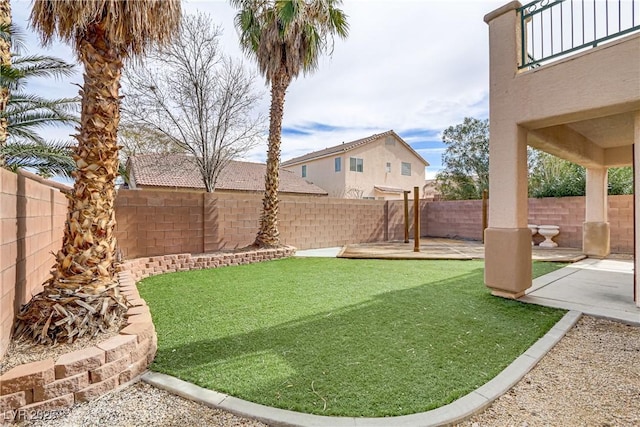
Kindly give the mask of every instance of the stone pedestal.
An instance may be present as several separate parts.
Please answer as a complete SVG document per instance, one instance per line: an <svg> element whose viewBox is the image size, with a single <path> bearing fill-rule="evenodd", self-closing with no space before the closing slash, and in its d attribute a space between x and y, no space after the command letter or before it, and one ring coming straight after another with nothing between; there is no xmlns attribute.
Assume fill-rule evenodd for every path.
<svg viewBox="0 0 640 427"><path fill-rule="evenodd" d="M551 225L540 225L538 229L539 234L543 236L546 239L538 245L543 248L554 248L559 245L551 239L559 234L559 226Z"/></svg>

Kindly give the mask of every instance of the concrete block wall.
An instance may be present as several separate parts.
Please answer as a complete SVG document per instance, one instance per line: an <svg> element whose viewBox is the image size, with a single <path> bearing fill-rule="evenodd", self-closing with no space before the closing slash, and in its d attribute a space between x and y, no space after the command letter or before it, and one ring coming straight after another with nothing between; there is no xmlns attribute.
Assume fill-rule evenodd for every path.
<svg viewBox="0 0 640 427"><path fill-rule="evenodd" d="M251 244L258 229L262 202L260 195L250 194L163 192L129 191L119 191L117 206L118 234L119 246L125 259L180 253L202 253L241 248ZM299 249L306 249L376 241L399 240L404 239L404 206L402 201L383 201L284 196L280 200L279 228L282 241ZM468 200L464 201L420 201L420 234L423 236L482 240L482 200ZM580 197L529 199L529 224L559 224L561 233L555 240L563 247L581 248L582 244L582 224L584 220L584 198ZM632 196L610 196L609 201L609 220L611 224L611 247L614 252L632 252ZM409 222L413 224L413 201L409 201ZM537 242L544 239L540 236L536 236ZM413 238L413 225L409 235Z"/></svg>
<svg viewBox="0 0 640 427"><path fill-rule="evenodd" d="M468 200L466 201L439 201L427 202L427 207L423 211L423 235L434 237L459 238L477 240L482 240L482 200ZM582 227L585 216L585 197L564 197L554 198L529 199L528 204L529 214L528 223L537 225L550 224L560 226L560 234L553 239L562 247L582 248ZM611 234L611 249L613 253L633 253L633 196L629 195L608 196L609 207L608 212ZM537 234L534 239L538 243L545 239Z"/></svg>
<svg viewBox="0 0 640 427"><path fill-rule="evenodd" d="M582 248L582 227L585 216L585 197L564 197L562 198L553 198L529 199L529 223L537 225L546 225L544 224L557 225L560 227L560 234L553 239L561 247L565 247ZM536 235L534 239L537 244L544 240L542 236Z"/></svg>
<svg viewBox="0 0 640 427"><path fill-rule="evenodd" d="M5 352L9 344L14 316L21 306L42 290L42 285L48 277L55 260L53 254L60 249L62 242L63 230L67 209L67 199L61 191L68 188L55 183L49 182L33 174L25 172L14 173L0 168L0 328L0 359Z"/></svg>
<svg viewBox="0 0 640 427"><path fill-rule="evenodd" d="M387 238L383 240L404 240L404 201L400 200L394 201L388 201L387 214ZM420 200L420 223L419 230L421 236L428 236L428 224L429 218L428 213L431 206L429 201L424 200ZM409 239L413 239L414 235L414 201L410 198L408 205Z"/></svg>
<svg viewBox="0 0 640 427"><path fill-rule="evenodd" d="M462 200L460 201L436 201L428 202L425 212L425 224L423 234L430 237L453 238L457 238L475 240L482 240L483 229L482 228L482 200Z"/></svg>
<svg viewBox="0 0 640 427"><path fill-rule="evenodd" d="M124 258L131 259L142 256L188 252L201 253L205 251L203 244L204 214L204 193L188 192L174 192L119 190L117 196L115 205L117 226L116 236Z"/></svg>
<svg viewBox="0 0 640 427"><path fill-rule="evenodd" d="M55 360L49 359L16 366L0 376L0 415L6 421L14 421L31 418L40 411L54 410L72 406L76 402L90 401L116 388L133 380L145 371L155 356L157 348L157 338L149 310L144 300L140 298L132 275L127 272L120 272L120 291L126 295L131 306L126 314L126 324L119 334L93 346L62 355Z"/></svg>
<svg viewBox="0 0 640 427"><path fill-rule="evenodd" d="M241 248L252 244L258 229L263 196L254 194L200 193L120 190L116 202L117 236L118 244L124 259L129 259L180 253L203 253ZM279 208L279 229L282 242L302 249L338 246L350 243L370 242L386 240L388 226L385 211L386 201L339 199L316 197L281 196Z"/></svg>
<svg viewBox="0 0 640 427"><path fill-rule="evenodd" d="M299 198L291 197L282 200L280 208L280 228L281 238L283 242L301 249L341 246L350 243L372 242L384 240L386 234L385 201L326 198ZM252 241L258 228L254 228L247 237ZM225 230L225 236L233 236L233 232Z"/></svg>
<svg viewBox="0 0 640 427"><path fill-rule="evenodd" d="M610 237L611 251L614 253L633 253L634 242L633 211L633 195L621 195L619 196L609 196L608 216L608 220L610 224Z"/></svg>
<svg viewBox="0 0 640 427"><path fill-rule="evenodd" d="M554 240L562 247L582 248L582 226L585 219L585 197L565 197L563 198L529 199L529 222L536 225L549 224L560 226L560 233ZM629 195L608 196L608 218L610 225L610 234L611 252L616 253L633 253L633 196ZM535 239L537 243L545 239L536 235Z"/></svg>

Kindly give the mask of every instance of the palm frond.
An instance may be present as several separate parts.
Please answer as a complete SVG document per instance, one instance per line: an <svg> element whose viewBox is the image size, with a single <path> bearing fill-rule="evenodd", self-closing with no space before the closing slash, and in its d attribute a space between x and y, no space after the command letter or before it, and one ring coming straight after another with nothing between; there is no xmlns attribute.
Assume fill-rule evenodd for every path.
<svg viewBox="0 0 640 427"><path fill-rule="evenodd" d="M9 65L0 64L0 87L8 88L12 88L17 86L17 81L23 77L23 73L19 70Z"/></svg>
<svg viewBox="0 0 640 427"><path fill-rule="evenodd" d="M24 143L28 141L35 143L41 144L45 144L46 140L43 138L36 132L28 128L23 128L15 127L9 130L8 143Z"/></svg>
<svg viewBox="0 0 640 427"><path fill-rule="evenodd" d="M282 70L291 78L295 78L302 72L306 74L316 70L322 53L332 54L334 37L345 38L348 34L347 16L339 7L342 0L231 0L231 5L240 9L235 18L235 23L240 35L240 44L244 52L257 61L260 72L270 81Z"/></svg>
<svg viewBox="0 0 640 427"><path fill-rule="evenodd" d="M70 64L61 59L54 57L42 55L30 55L28 56L14 56L12 59L12 66L22 72L23 77L65 78L73 75L77 64Z"/></svg>
<svg viewBox="0 0 640 427"><path fill-rule="evenodd" d="M31 24L40 34L44 45L50 44L55 36L59 36L62 40L71 44L76 52L79 36L91 31L91 27L99 23L102 30L106 32L105 38L110 41L111 47L124 56L142 54L155 43L164 44L175 34L180 25L181 11L181 0L138 0L134 1L120 0L82 0L35 0L30 17Z"/></svg>
<svg viewBox="0 0 640 427"><path fill-rule="evenodd" d="M73 157L74 146L70 143L65 141L55 141L47 143L23 142L6 144L0 148L0 155L4 158L6 167L13 170L20 168L31 168L36 170L38 174L45 176L62 175L68 177L72 177L72 173L76 167Z"/></svg>
<svg viewBox="0 0 640 427"><path fill-rule="evenodd" d="M26 49L26 45L25 41L26 35L24 31L18 26L12 23L8 24L0 23L0 40L10 44L13 51L18 53Z"/></svg>
<svg viewBox="0 0 640 427"><path fill-rule="evenodd" d="M27 111L32 111L42 109L53 111L61 114L66 113L78 112L80 99L79 97L70 98L48 99L37 95L22 93L12 93L10 96L6 112L1 114L8 118L13 114L18 114Z"/></svg>
<svg viewBox="0 0 640 427"><path fill-rule="evenodd" d="M5 110L0 113L0 118L7 119L8 142L27 141L43 144L45 140L38 134L38 130L48 126L56 126L75 125L79 123L78 113L79 103L79 98L64 98L51 100L32 94L17 93L11 94Z"/></svg>
<svg viewBox="0 0 640 427"><path fill-rule="evenodd" d="M11 94L6 110L0 113L0 117L7 119L7 128L9 136L9 140L24 139L39 143L43 142L43 138L38 135L38 130L48 126L54 126L75 125L79 123L79 119L77 113L79 103L77 98L65 98L53 100L49 100L36 95L18 93L20 94Z"/></svg>
<svg viewBox="0 0 640 427"><path fill-rule="evenodd" d="M8 123L9 132L19 129L32 128L36 128L53 125L69 125L78 123L77 115L67 114L51 110L34 111L26 112L9 116L13 120Z"/></svg>

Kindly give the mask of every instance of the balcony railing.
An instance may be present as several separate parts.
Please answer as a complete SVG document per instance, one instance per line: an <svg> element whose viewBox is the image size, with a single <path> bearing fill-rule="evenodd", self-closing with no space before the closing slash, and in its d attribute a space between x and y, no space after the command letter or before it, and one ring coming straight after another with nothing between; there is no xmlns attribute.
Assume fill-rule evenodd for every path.
<svg viewBox="0 0 640 427"><path fill-rule="evenodd" d="M522 47L520 69L537 67L551 60L559 58L575 52L597 46L602 43L622 36L640 30L640 0L536 0L517 9L521 20L521 43Z"/></svg>

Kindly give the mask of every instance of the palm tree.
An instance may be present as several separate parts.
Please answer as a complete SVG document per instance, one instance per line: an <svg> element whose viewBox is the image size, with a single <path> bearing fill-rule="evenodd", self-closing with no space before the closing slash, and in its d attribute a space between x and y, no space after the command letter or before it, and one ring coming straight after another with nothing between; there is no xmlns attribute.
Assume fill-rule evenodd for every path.
<svg viewBox="0 0 640 427"><path fill-rule="evenodd" d="M276 247L280 245L277 224L281 132L285 94L290 82L302 72L306 74L317 69L320 55L325 52L332 53L334 34L344 39L349 32L345 14L338 7L342 0L231 0L232 5L240 9L234 20L239 31L241 47L248 55L256 60L261 73L271 85L271 99L267 162L265 181L265 192L259 230L254 245L260 247Z"/></svg>
<svg viewBox="0 0 640 427"><path fill-rule="evenodd" d="M84 83L81 92L82 103L79 133L76 137L78 144L74 158L76 162L75 183L69 198L69 208L65 225L62 248L58 251L52 276L45 285L44 290L21 309L15 331L16 337L29 336L36 342L47 343L70 341L86 333L95 334L113 325L126 309L125 298L120 295L115 277L115 182L118 172L118 154L117 133L120 101L119 88L124 59L142 54L154 43L165 43L177 31L181 16L179 0L83 0L35 0L31 15L31 25L41 33L43 44L49 44L55 35L71 43L84 67Z"/></svg>
<svg viewBox="0 0 640 427"><path fill-rule="evenodd" d="M9 0L0 0L0 74L3 78L8 75L11 67L11 36L10 32L11 22L11 9ZM7 105L9 97L9 89L4 83L0 87L0 112L4 111ZM7 137L7 121L5 117L0 117L0 148L6 143ZM0 165L4 164L1 156L0 158Z"/></svg>

